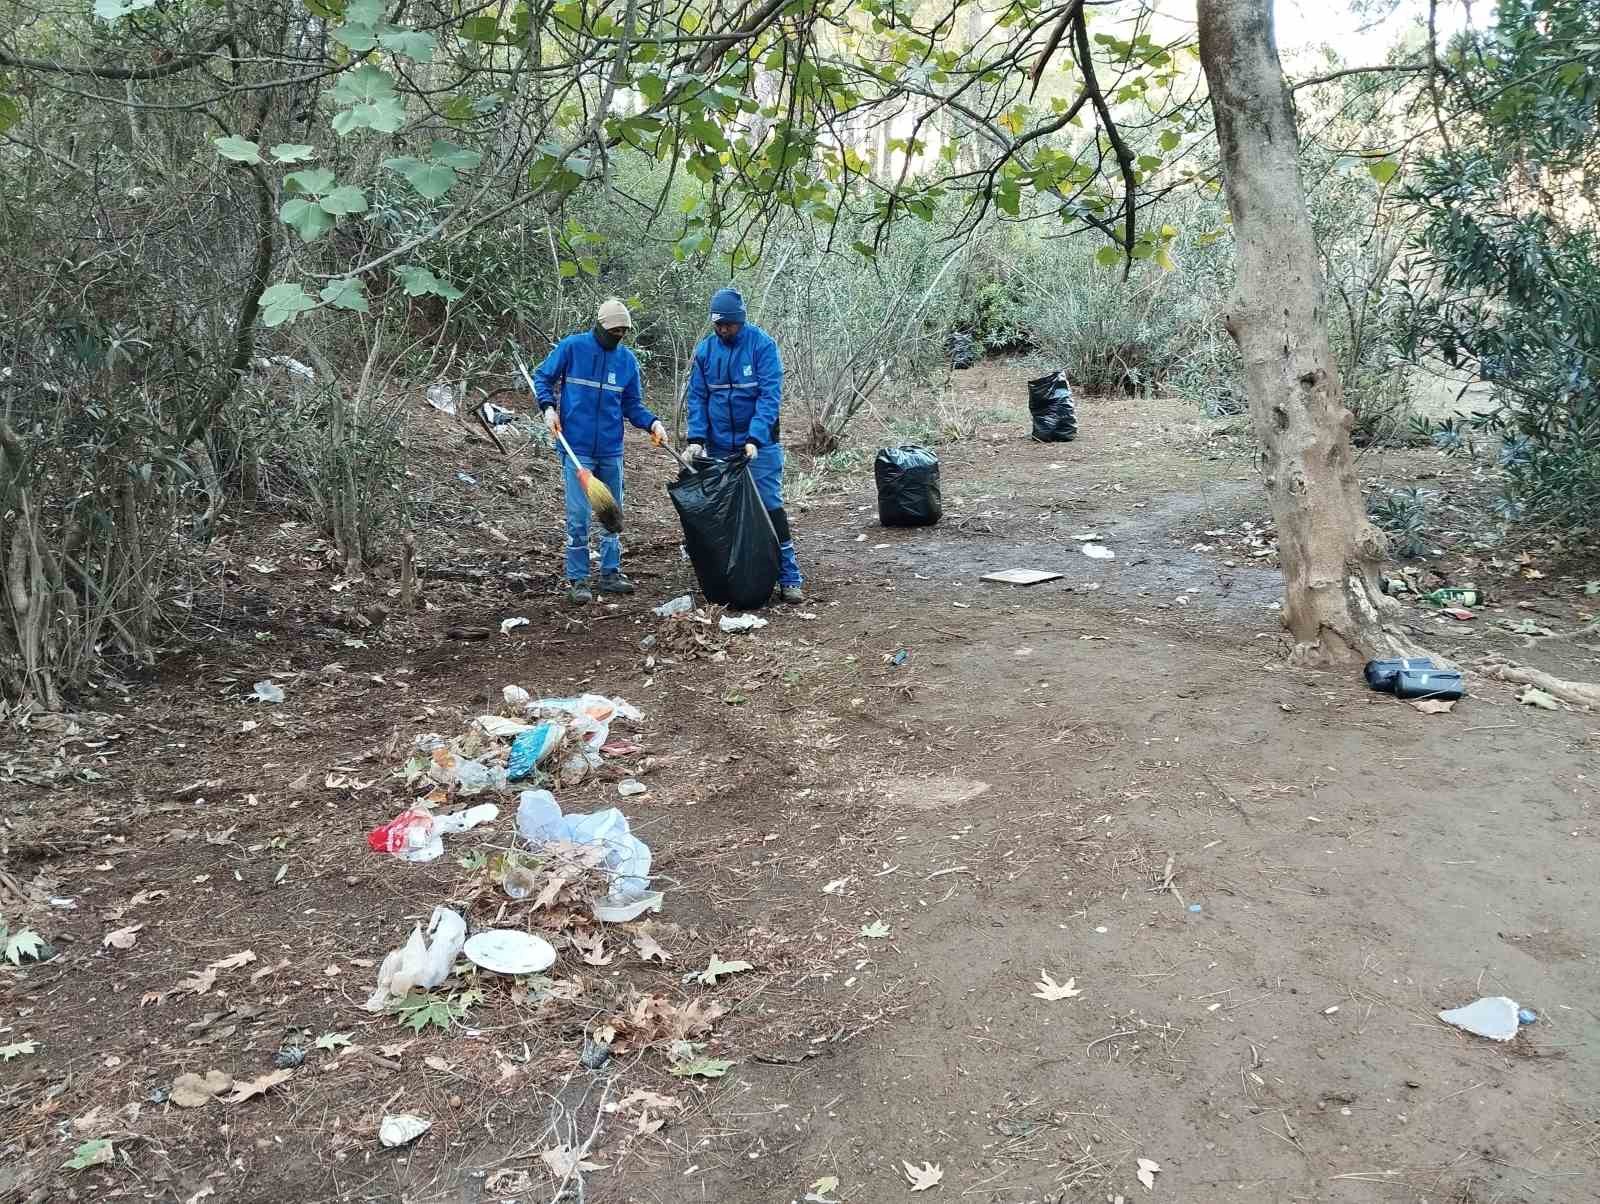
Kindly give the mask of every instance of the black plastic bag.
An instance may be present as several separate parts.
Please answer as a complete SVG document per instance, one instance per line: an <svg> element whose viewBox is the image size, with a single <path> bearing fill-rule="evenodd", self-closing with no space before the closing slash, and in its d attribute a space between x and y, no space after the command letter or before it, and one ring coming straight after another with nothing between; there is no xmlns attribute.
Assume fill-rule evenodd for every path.
<svg viewBox="0 0 1600 1204"><path fill-rule="evenodd" d="M710 462L684 473L667 488L684 530L685 547L707 602L742 609L754 609L766 604L777 584L781 566L778 540L770 517L762 503L745 458L741 455L727 460Z"/></svg>
<svg viewBox="0 0 1600 1204"><path fill-rule="evenodd" d="M980 357L980 349L975 338L968 333L957 331L949 335L946 342L946 348L953 367L957 369L967 369L972 367Z"/></svg>
<svg viewBox="0 0 1600 1204"><path fill-rule="evenodd" d="M1032 439L1042 442L1071 442L1077 437L1077 424L1075 407L1069 385L1063 373L1058 370L1046 376L1028 381L1029 407L1032 418Z"/></svg>
<svg viewBox="0 0 1600 1204"><path fill-rule="evenodd" d="M880 522L885 527L911 527L934 525L942 516L942 500L938 458L932 451L916 445L904 445L897 447L879 449L874 464Z"/></svg>

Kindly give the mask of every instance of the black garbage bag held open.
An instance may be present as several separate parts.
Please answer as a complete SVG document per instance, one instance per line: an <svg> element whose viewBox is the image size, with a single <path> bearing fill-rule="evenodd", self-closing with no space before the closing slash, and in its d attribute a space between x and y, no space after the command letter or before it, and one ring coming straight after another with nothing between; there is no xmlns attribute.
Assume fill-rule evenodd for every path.
<svg viewBox="0 0 1600 1204"><path fill-rule="evenodd" d="M1028 381L1029 407L1032 418L1032 439L1043 442L1071 442L1077 437L1077 425L1075 407L1069 385L1063 373L1059 369L1046 376Z"/></svg>
<svg viewBox="0 0 1600 1204"><path fill-rule="evenodd" d="M932 451L916 445L903 445L898 447L879 449L874 464L880 522L884 527L911 527L934 525L943 516L939 461Z"/></svg>
<svg viewBox="0 0 1600 1204"><path fill-rule="evenodd" d="M679 479L668 486L668 493L679 516L685 539L685 547L706 601L739 609L754 609L766 604L777 584L781 567L779 544L772 521L761 500L745 458L741 455L725 460L708 462L681 473Z"/></svg>

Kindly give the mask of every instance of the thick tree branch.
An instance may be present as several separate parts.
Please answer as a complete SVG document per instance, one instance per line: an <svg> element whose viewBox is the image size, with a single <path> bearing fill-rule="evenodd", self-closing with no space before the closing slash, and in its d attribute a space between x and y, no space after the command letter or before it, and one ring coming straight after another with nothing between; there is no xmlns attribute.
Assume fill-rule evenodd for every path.
<svg viewBox="0 0 1600 1204"><path fill-rule="evenodd" d="M66 64L54 61L20 58L0 49L0 66L108 80L145 81L160 79L184 72L202 63L234 37L231 29L216 36L200 50L167 63L146 68L102 67Z"/></svg>

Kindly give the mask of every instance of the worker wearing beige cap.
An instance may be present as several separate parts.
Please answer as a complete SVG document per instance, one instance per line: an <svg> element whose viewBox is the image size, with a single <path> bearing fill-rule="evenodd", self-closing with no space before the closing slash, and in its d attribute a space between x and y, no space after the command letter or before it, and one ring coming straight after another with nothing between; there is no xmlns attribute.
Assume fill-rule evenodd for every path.
<svg viewBox="0 0 1600 1204"><path fill-rule="evenodd" d="M594 329L562 338L533 374L534 391L548 428L563 433L578 459L609 489L620 506L623 498L623 418L650 434L658 444L668 437L664 425L643 405L641 377L635 355L623 343L633 325L630 313L622 300L612 298L600 304ZM590 504L571 461L563 457L567 538L565 564L568 599L578 603L591 603L589 542ZM608 533L601 535L599 590L607 594L631 594L635 586L622 574L620 536Z"/></svg>

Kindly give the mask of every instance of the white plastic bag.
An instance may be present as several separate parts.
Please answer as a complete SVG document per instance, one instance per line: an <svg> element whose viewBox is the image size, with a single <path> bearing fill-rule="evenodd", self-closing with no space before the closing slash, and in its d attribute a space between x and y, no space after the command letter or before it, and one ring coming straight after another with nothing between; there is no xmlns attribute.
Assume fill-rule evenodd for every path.
<svg viewBox="0 0 1600 1204"><path fill-rule="evenodd" d="M465 942L467 925L459 914L445 907L435 907L427 931L429 939L425 940L423 929L417 925L404 945L388 954L379 967L376 989L365 1005L368 1011L382 1011L391 999L403 998L414 989L428 990L436 987L447 978Z"/></svg>
<svg viewBox="0 0 1600 1204"><path fill-rule="evenodd" d="M619 809L611 808L585 815L563 815L553 797L547 791L525 791L520 800L517 821L518 833L531 844L542 844L561 841L582 845L599 845L605 847L606 855L599 868L608 875L611 884L605 902L623 907L649 895L651 850L631 833L627 819Z"/></svg>

